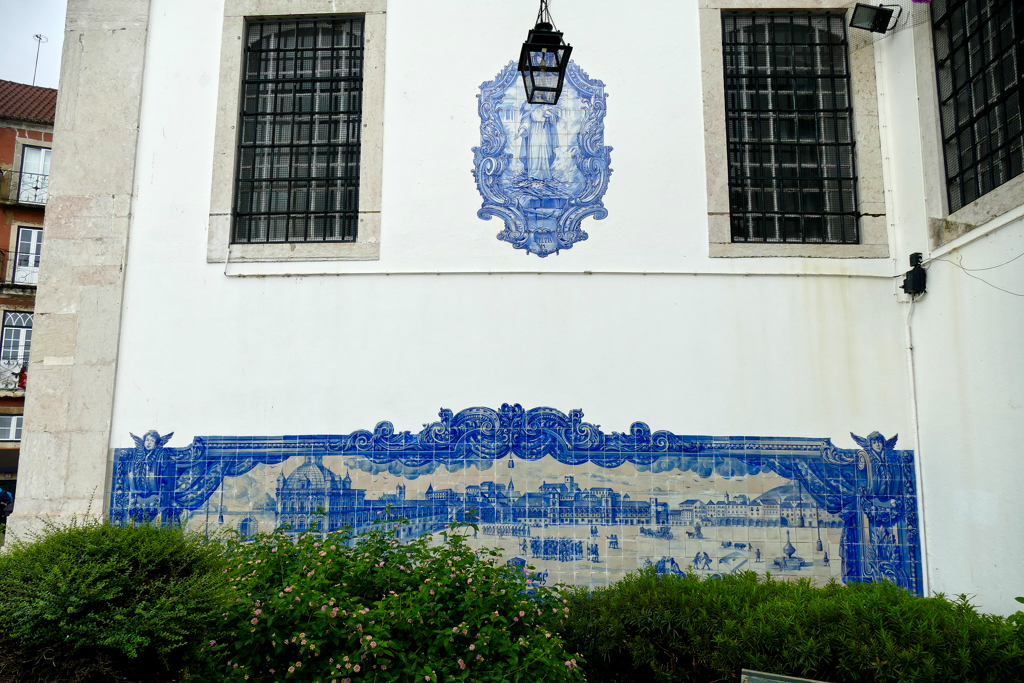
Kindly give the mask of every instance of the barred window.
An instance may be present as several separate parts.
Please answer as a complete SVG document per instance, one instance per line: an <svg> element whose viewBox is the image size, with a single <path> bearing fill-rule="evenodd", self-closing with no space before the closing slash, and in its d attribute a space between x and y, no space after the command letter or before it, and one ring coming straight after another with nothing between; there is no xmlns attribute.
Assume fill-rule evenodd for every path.
<svg viewBox="0 0 1024 683"><path fill-rule="evenodd" d="M949 207L952 213L1024 172L1022 121L1024 82L1020 74L1024 58L1024 0L934 0L931 6Z"/></svg>
<svg viewBox="0 0 1024 683"><path fill-rule="evenodd" d="M850 80L844 15L835 13L722 13L731 229L732 242L859 243Z"/></svg>
<svg viewBox="0 0 1024 683"><path fill-rule="evenodd" d="M363 56L363 17L350 17L342 19L307 21L249 21L243 64L243 79L233 243L328 242L354 242L357 236Z"/></svg>

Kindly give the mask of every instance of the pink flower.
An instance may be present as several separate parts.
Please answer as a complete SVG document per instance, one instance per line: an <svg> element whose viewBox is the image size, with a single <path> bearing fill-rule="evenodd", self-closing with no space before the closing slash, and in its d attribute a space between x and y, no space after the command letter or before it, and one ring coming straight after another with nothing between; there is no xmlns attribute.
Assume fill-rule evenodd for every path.
<svg viewBox="0 0 1024 683"><path fill-rule="evenodd" d="M285 593L289 593L292 592L292 588L290 587L286 587L284 590Z"/></svg>
<svg viewBox="0 0 1024 683"><path fill-rule="evenodd" d="M466 667L466 663L460 659L459 662L459 668L461 669L465 669Z"/></svg>
<svg viewBox="0 0 1024 683"><path fill-rule="evenodd" d="M360 670L360 665L356 664L353 668L354 671L358 673Z"/></svg>
<svg viewBox="0 0 1024 683"><path fill-rule="evenodd" d="M288 673L293 673L295 671L295 667L294 666L290 666L288 670L290 672Z"/></svg>
<svg viewBox="0 0 1024 683"><path fill-rule="evenodd" d="M377 644L376 643L375 641L371 641L370 645L371 645L372 648L375 648Z"/></svg>
<svg viewBox="0 0 1024 683"><path fill-rule="evenodd" d="M475 644L471 644L469 647L469 650L475 650Z"/></svg>

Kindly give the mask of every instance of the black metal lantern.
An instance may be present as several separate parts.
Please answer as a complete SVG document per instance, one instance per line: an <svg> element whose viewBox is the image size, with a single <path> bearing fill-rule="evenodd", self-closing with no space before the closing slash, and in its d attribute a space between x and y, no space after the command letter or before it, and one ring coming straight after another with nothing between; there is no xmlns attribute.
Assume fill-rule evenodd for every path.
<svg viewBox="0 0 1024 683"><path fill-rule="evenodd" d="M547 5L547 0L541 0L540 8L534 29L530 30L526 41L522 47L518 68L522 75L527 99L531 104L557 104L562 90L566 71L572 50L571 46L564 43L561 32L555 30Z"/></svg>
<svg viewBox="0 0 1024 683"><path fill-rule="evenodd" d="M888 6L884 5L874 6L861 3L857 3L853 11L850 23L851 27L883 34L889 30L892 17L896 10L902 11L902 6Z"/></svg>

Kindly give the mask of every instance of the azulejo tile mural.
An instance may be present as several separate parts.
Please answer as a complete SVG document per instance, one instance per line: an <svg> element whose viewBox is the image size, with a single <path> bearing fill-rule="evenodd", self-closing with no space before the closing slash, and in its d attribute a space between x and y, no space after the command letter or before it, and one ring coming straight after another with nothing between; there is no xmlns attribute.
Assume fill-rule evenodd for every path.
<svg viewBox="0 0 1024 683"><path fill-rule="evenodd" d="M154 522L212 532L226 524L244 534L286 526L292 534L312 529L370 528L387 508L410 521L403 535L441 534L451 522L472 521L478 525L473 544L502 548L508 562L535 565L547 581L607 584L640 567L655 566L659 572L719 575L746 570L817 581L893 581L917 594L922 591L913 452L895 449L897 437L851 435L858 448L837 448L826 438L682 436L635 421L626 433L607 432L583 420L583 412L505 404L498 410L478 406L454 413L446 408L419 432L397 431L390 421L348 434L264 437L198 436L181 449L166 446L172 435L148 431L132 448L116 449L110 513L115 523Z"/></svg>
<svg viewBox="0 0 1024 683"><path fill-rule="evenodd" d="M474 174L483 203L477 215L487 221L493 216L504 220L504 229L497 235L498 239L543 258L589 238L579 225L588 216L603 220L608 213L602 202L611 175L610 154L612 148L604 145L604 121L607 96L601 81L591 79L578 65L569 61L562 94L557 105L532 104L527 101L515 62L511 62L492 80L480 85L479 104L481 145L474 148Z"/></svg>

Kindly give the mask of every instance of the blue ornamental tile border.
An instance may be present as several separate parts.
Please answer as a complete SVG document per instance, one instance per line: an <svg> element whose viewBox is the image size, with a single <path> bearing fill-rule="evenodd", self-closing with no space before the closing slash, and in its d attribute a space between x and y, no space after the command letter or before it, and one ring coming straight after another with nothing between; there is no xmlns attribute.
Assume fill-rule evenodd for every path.
<svg viewBox="0 0 1024 683"><path fill-rule="evenodd" d="M840 526L839 551L843 581L892 581L920 595L922 587L913 451L895 449L897 437L851 435L860 448L839 449L826 438L682 436L635 421L627 433L609 432L583 420L583 412L505 404L498 410L482 407L440 411L439 419L416 433L396 430L389 421L345 435L296 435L269 437L198 436L183 449L165 446L172 436L150 431L135 439L136 447L116 449L109 515L115 523L144 522L177 525L204 508L216 510L217 523L224 523L226 480L242 477L260 465L273 466L297 456L306 461L287 476L280 472L276 488L245 499L247 507L299 533L319 514L319 528L367 528L387 505L412 522L411 533L439 531L449 522L471 518L493 532L520 539L521 553L542 560L599 562L598 530L613 525L639 526L640 539L683 538L674 527L689 526L685 539L704 539L702 528L736 526L721 544L719 567L753 567L767 561L739 527L781 526L818 528L818 551L821 547L821 527ZM686 500L674 508L654 497L641 502L605 486L582 490L571 475L560 485L545 483L536 491L516 492L511 478L507 487L487 481L462 493L430 486L423 500L406 499L404 483L393 493L374 499L322 464L324 458L356 456L369 467L410 481L444 466L449 473L471 467L484 471L499 462L530 464L549 457L579 474L631 464L636 474L691 473L700 479L774 475L797 484L791 511L781 510L776 499L773 522L761 517L761 502L741 495L721 501ZM531 528L556 529L561 525L590 525L593 542L532 536ZM765 567L794 572L813 563L796 556L787 531L783 554ZM697 570L714 571L709 556L699 551L683 561ZM659 571L681 572L676 558L664 557L654 563ZM239 521L242 532L256 528L255 516ZM608 535L608 548L620 551L618 534Z"/></svg>

